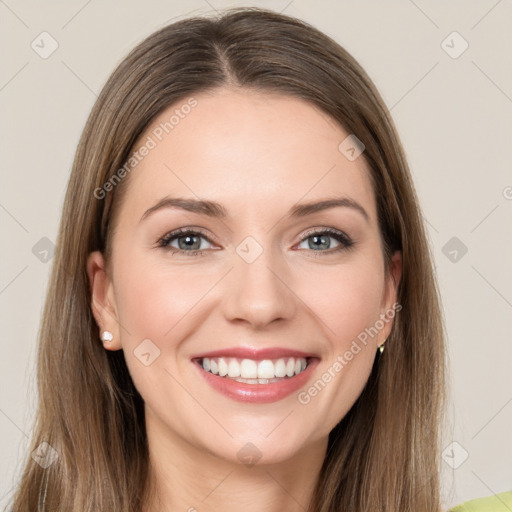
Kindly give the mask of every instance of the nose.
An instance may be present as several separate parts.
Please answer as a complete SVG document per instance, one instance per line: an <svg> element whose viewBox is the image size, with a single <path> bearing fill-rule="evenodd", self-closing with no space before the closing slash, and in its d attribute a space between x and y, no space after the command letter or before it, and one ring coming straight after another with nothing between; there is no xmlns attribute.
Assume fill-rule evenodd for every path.
<svg viewBox="0 0 512 512"><path fill-rule="evenodd" d="M255 261L249 263L236 254L234 258L234 268L229 274L229 279L226 283L226 297L223 303L225 317L231 322L245 323L256 329L262 329L273 322L289 320L296 314L298 299L288 283L290 279L286 264L270 251L265 250Z"/></svg>

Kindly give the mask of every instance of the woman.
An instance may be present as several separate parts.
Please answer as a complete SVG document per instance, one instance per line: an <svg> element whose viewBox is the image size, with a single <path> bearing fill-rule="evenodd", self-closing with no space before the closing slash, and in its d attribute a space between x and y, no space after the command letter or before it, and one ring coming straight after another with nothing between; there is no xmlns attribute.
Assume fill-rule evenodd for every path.
<svg viewBox="0 0 512 512"><path fill-rule="evenodd" d="M408 511L440 512L439 452L444 408L445 352L440 301L417 197L396 130L377 89L354 59L337 43L304 22L268 11L251 8L230 10L218 19L192 18L171 24L147 38L119 65L102 90L84 130L69 180L40 336L38 374L40 401L30 455L14 503L13 511L52 510L107 511L208 510Z"/></svg>

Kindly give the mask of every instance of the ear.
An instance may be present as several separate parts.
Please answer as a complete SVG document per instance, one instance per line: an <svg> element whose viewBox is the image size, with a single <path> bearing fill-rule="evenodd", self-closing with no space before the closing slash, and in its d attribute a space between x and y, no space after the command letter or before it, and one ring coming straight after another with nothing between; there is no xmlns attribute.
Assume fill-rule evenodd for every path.
<svg viewBox="0 0 512 512"><path fill-rule="evenodd" d="M402 309L401 305L397 303L397 291L402 275L402 256L401 251L396 250L391 259L389 271L386 278L385 289L382 305L380 319L384 320L384 326L379 333L378 340L378 345L384 343L391 331L396 313Z"/></svg>
<svg viewBox="0 0 512 512"><path fill-rule="evenodd" d="M97 324L99 328L99 337L101 341L101 333L106 330L113 334L113 339L109 342L102 342L107 350L118 350L122 348L120 340L120 332L116 308L114 290L112 281L107 272L103 254L99 251L95 251L89 254L87 261L87 271L89 279L91 298L91 308Z"/></svg>

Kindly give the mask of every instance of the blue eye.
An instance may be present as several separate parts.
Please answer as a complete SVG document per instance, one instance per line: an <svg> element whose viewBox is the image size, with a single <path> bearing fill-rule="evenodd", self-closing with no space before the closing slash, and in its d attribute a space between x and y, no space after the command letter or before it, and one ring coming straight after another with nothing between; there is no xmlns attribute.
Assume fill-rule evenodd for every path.
<svg viewBox="0 0 512 512"><path fill-rule="evenodd" d="M319 254L313 254L316 256L324 255L325 253L330 254L343 250L348 249L354 245L354 241L350 237L339 231L328 228L321 231L314 231L307 233L305 237L301 243L303 243L310 239L314 241L308 243L308 247ZM339 245L333 249L331 248L331 243L328 239L335 239ZM321 249L332 249L328 251Z"/></svg>
<svg viewBox="0 0 512 512"><path fill-rule="evenodd" d="M174 253L182 253L188 256L205 255L206 249L202 245L202 240L212 243L206 235L200 231L189 230L185 229L180 229L167 234L158 241L158 246L168 250ZM349 237L342 232L331 228L308 232L300 243L302 244L310 239L314 241L307 244L312 253L313 251L315 257L323 255L327 255L354 247L355 242ZM338 246L332 248L329 239L337 240ZM177 247L170 244L177 241Z"/></svg>
<svg viewBox="0 0 512 512"><path fill-rule="evenodd" d="M201 238L211 243L207 237L202 233L198 231L180 229L164 236L158 243L159 246L170 250L174 253L179 252L186 253L188 256L203 255L205 249L200 249L201 245ZM170 243L176 241L178 241L178 247L173 247Z"/></svg>

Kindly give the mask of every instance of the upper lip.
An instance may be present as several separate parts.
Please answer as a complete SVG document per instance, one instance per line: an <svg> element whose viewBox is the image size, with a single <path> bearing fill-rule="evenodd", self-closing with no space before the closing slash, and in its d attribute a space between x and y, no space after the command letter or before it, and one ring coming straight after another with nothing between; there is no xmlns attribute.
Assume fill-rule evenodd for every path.
<svg viewBox="0 0 512 512"><path fill-rule="evenodd" d="M278 359L284 357L318 358L317 354L304 352L294 349L275 347L262 348L240 347L229 347L231 348L219 349L214 351L206 352L192 356L192 359L196 359L222 357L231 357L235 358L259 360L268 359Z"/></svg>

